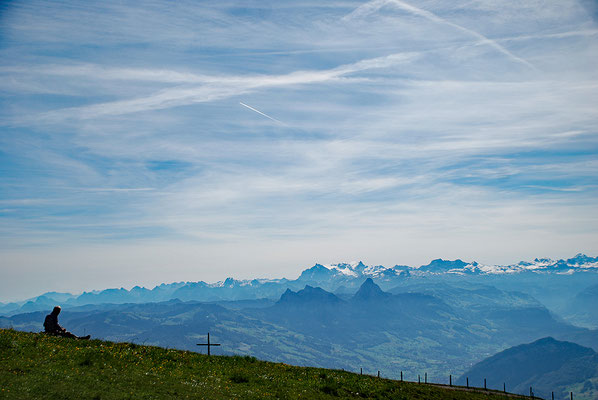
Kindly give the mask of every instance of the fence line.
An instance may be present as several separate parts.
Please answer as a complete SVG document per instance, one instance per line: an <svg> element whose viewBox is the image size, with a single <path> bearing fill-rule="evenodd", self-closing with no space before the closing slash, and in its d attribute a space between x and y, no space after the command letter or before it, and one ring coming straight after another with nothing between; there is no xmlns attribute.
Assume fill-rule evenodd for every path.
<svg viewBox="0 0 598 400"><path fill-rule="evenodd" d="M539 397L535 396L532 385L529 389L529 396L523 394L507 392L506 389L506 382L503 382L503 388L502 393L500 390L487 388L487 381L484 377L484 384L483 388L481 387L469 386L469 377L466 377L466 386L458 385L453 385L452 378L452 374L449 374L449 384L435 383L432 382L428 383L427 378L427 371L424 374L424 383L421 382L421 374L418 374L417 384L422 384L450 388L453 390L476 391L481 392L492 392L501 393L510 397L514 397L536 399L542 399ZM400 382L405 382L416 383L415 381L410 381L404 378L402 369L400 372ZM381 373L379 369L377 372L377 378L381 378ZM573 392L570 392L570 400L574 400ZM554 400L554 390L551 393L551 400ZM363 366L360 369L360 375L363 375Z"/></svg>

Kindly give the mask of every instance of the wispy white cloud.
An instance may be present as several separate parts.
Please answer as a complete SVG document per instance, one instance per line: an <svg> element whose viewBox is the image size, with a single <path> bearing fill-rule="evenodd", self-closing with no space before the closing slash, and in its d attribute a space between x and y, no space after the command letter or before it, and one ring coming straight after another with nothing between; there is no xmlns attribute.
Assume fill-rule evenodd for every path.
<svg viewBox="0 0 598 400"><path fill-rule="evenodd" d="M161 90L148 96L57 110L30 117L29 119L51 122L74 118L88 119L109 115L120 115L150 110L155 110L197 103L212 102L254 91L260 88L313 84L336 80L351 74L374 69L387 68L411 62L418 56L414 53L399 53L375 58L367 59L325 70L303 71L297 71L282 75L268 75L212 77L161 71L140 71L139 76L149 80L153 77L162 82L165 76L190 79L185 83L195 83L202 80L204 85L181 85ZM119 71L108 71L104 78L120 76ZM94 69L86 69L84 71L94 73ZM133 70L126 73L137 76Z"/></svg>
<svg viewBox="0 0 598 400"><path fill-rule="evenodd" d="M553 191L562 192L579 192L587 189L589 187L552 187L548 186L530 185L526 185L523 187ZM595 187L597 186L593 186L591 187Z"/></svg>
<svg viewBox="0 0 598 400"><path fill-rule="evenodd" d="M521 41L525 41L539 39L556 39L569 38L582 36L594 36L598 35L598 29L585 29L583 30L576 30L563 32L542 34L529 35L525 35L510 37L501 38L493 39L497 42Z"/></svg>
<svg viewBox="0 0 598 400"><path fill-rule="evenodd" d="M536 67L526 60L516 55L497 42L473 30L452 22L431 12L399 0L373 0L360 6L350 14L345 17L345 19L351 19L360 17L377 12L384 6L392 6L429 20L433 22L447 25L467 34L479 40L483 44L490 46L499 52L503 54L515 62L520 63L536 71Z"/></svg>
<svg viewBox="0 0 598 400"><path fill-rule="evenodd" d="M156 189L154 188L110 188L106 187L96 188L90 188L86 187L84 188L77 188L76 190L90 191L95 192L131 192L152 191Z"/></svg>
<svg viewBox="0 0 598 400"><path fill-rule="evenodd" d="M79 264L134 277L141 270L157 282L175 279L165 273L173 264L180 279L219 279L226 275L254 277L254 270L279 276L281 263L292 272L306 264L352 258L387 264L428 262L428 256L488 258L489 263L529 258L526 254L556 256L595 249L598 214L596 206L598 165L594 159L597 150L598 48L596 28L573 0L536 4L510 0L501 3L420 1L326 2L315 7L314 2L262 2L241 10L235 2L203 3L150 1L142 9L129 2L88 5L40 2L16 3L3 27L4 46L0 50L0 160L2 185L0 239L5 264L36 270L35 265L54 266L81 288L89 274ZM276 125L240 109L240 102L267 116L286 123Z"/></svg>

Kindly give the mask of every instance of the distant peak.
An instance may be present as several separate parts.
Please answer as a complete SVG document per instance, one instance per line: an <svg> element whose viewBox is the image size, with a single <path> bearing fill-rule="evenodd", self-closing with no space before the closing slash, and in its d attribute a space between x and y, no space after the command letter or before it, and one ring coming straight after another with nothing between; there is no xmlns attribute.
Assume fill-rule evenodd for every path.
<svg viewBox="0 0 598 400"><path fill-rule="evenodd" d="M289 289L285 291L277 303L278 304L288 304L292 305L311 304L315 303L322 304L326 304L337 303L342 301L335 295L319 287L313 287L309 285L305 285L304 289L295 292Z"/></svg>
<svg viewBox="0 0 598 400"><path fill-rule="evenodd" d="M469 264L459 259L453 261L449 260L444 260L440 258L431 261L428 265L424 265L420 267L420 271L434 272L437 273L446 272L449 270L457 268L462 268Z"/></svg>
<svg viewBox="0 0 598 400"><path fill-rule="evenodd" d="M298 279L305 281L316 281L328 278L335 274L330 269L321 264L316 263L313 267L307 269L302 272Z"/></svg>
<svg viewBox="0 0 598 400"><path fill-rule="evenodd" d="M535 343L539 344L542 343L553 343L557 342L557 340L550 336L548 337L547 337L539 339L532 343L532 344Z"/></svg>
<svg viewBox="0 0 598 400"><path fill-rule="evenodd" d="M383 298L390 296L390 294L385 292L374 282L372 278L367 278L353 297L354 300L366 301Z"/></svg>

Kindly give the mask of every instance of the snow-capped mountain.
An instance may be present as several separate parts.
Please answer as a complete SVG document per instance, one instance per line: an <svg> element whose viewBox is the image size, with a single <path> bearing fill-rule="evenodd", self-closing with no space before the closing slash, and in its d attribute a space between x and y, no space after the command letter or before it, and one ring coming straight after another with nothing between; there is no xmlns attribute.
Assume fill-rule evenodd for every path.
<svg viewBox="0 0 598 400"><path fill-rule="evenodd" d="M531 262L522 261L516 264L508 265L483 265L476 262L468 263L446 270L445 273L460 274L513 274L525 272L571 274L579 270L594 270L598 272L598 257L589 257L580 253L574 257L566 260L561 259L556 261L547 258L535 259Z"/></svg>
<svg viewBox="0 0 598 400"><path fill-rule="evenodd" d="M231 278L214 283L208 283L201 281L163 284L151 289L136 286L129 290L122 288L88 292L78 295L63 293L48 293L25 301L6 304L0 304L0 314L13 314L17 312L44 310L55 304L66 306L79 306L89 304L118 303L143 303L178 299L182 301L226 301L277 298L288 289L298 291L308 285L339 293L354 292L366 279L371 278L387 290L412 280L431 278L437 279L463 277L468 277L501 276L506 278L524 273L539 276L555 276L572 275L583 272L598 273L598 257L592 257L578 253L574 258L556 260L538 258L530 262L524 261L510 265L485 265L472 261L434 259L429 264L418 267L399 265L388 267L380 265L367 265L360 261L356 262L332 264L317 264L304 270L297 279L264 279L238 280Z"/></svg>
<svg viewBox="0 0 598 400"><path fill-rule="evenodd" d="M353 278L368 277L377 277L384 274L388 274L393 269L382 266L367 266L361 261L357 262L332 264L317 264L313 267L303 271L299 278L300 280L313 279L320 277L324 278L336 277L340 278L344 277L349 279Z"/></svg>
<svg viewBox="0 0 598 400"><path fill-rule="evenodd" d="M537 258L531 262L522 261L516 264L506 265L486 265L475 262L466 262L459 259L451 260L435 259L428 264L416 268L402 265L397 265L388 268L381 265L368 266L361 262L330 264L317 264L303 272L299 279L304 280L328 279L333 277L362 278L377 278L383 280L401 276L406 277L412 275L420 276L428 274L477 274L512 274L526 272L551 273L566 274L573 273L577 270L598 270L598 257L590 257L581 253L567 260L553 260L546 258Z"/></svg>
<svg viewBox="0 0 598 400"><path fill-rule="evenodd" d="M357 262L333 264L316 264L312 267L303 271L298 279L305 281L315 281L319 279L323 279L338 278L342 279L371 278L388 279L400 276L409 276L410 267L397 265L389 268L380 265L374 266L367 266L361 261Z"/></svg>

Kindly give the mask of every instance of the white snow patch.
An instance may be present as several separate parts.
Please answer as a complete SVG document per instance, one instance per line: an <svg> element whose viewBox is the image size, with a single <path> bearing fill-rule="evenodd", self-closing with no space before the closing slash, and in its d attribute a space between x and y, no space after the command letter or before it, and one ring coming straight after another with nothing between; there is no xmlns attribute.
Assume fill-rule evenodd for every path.
<svg viewBox="0 0 598 400"><path fill-rule="evenodd" d="M388 270L389 269L382 266L368 266L364 269L363 273L364 275L377 276L381 275L384 272Z"/></svg>
<svg viewBox="0 0 598 400"><path fill-rule="evenodd" d="M354 277L358 277L359 275L355 270L356 266L359 265L359 262L353 262L349 263L340 263L336 264L324 265L327 269L334 270L344 275Z"/></svg>
<svg viewBox="0 0 598 400"><path fill-rule="evenodd" d="M356 277L359 275L355 271L349 268L335 268L333 269L344 275L349 276Z"/></svg>
<svg viewBox="0 0 598 400"><path fill-rule="evenodd" d="M570 265L575 268L586 269L594 268L598 268L598 262L593 262L595 263L577 264Z"/></svg>
<svg viewBox="0 0 598 400"><path fill-rule="evenodd" d="M574 269L569 269L569 270L561 272L557 272L558 275L571 275L575 272Z"/></svg>

